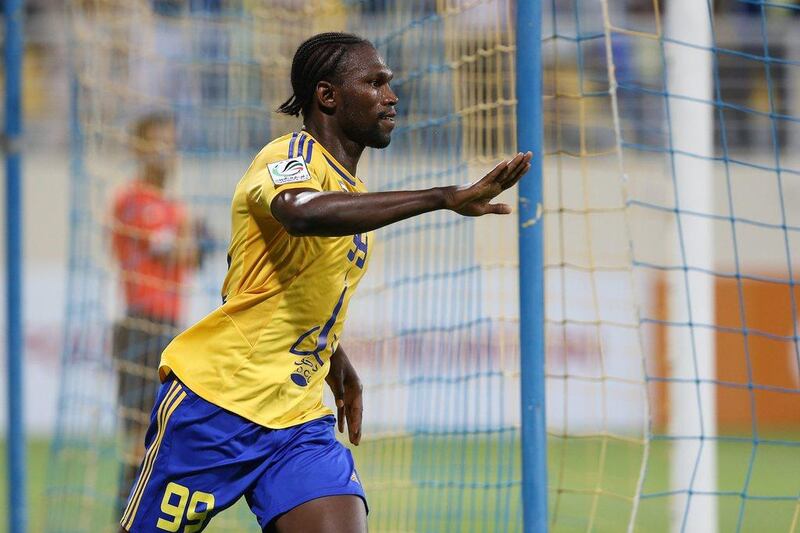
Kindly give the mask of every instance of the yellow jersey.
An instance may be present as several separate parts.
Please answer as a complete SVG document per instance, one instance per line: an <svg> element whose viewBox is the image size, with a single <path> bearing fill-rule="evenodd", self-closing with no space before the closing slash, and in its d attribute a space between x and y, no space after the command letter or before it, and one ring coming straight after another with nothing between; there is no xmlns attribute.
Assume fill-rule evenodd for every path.
<svg viewBox="0 0 800 533"><path fill-rule="evenodd" d="M367 268L373 232L344 237L293 237L271 216L270 203L279 192L294 188L308 188L320 191L367 192L364 184L345 170L327 151L305 131L279 137L260 151L236 187L232 203L232 235L228 253L229 269L222 288L223 305L175 338L162 354L159 371L162 381L171 371L193 391L208 401L265 427L282 428L303 423L332 413L323 403L324 379L329 369L329 360L339 342L350 298Z"/></svg>

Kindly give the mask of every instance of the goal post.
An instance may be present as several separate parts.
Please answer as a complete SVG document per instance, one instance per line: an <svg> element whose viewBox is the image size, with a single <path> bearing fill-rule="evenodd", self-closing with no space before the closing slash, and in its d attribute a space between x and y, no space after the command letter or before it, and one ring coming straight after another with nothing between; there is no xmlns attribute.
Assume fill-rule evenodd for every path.
<svg viewBox="0 0 800 533"><path fill-rule="evenodd" d="M669 323L686 325L672 328L668 339L668 360L671 365L669 431L671 437L670 482L674 493L671 516L672 532L714 532L718 531L717 506L717 468L716 355L714 330L707 326L715 324L714 271L714 229L712 219L707 215L715 212L714 149L712 74L713 62L712 1L671 0L666 3L666 22L663 40L667 86L670 159L676 214L673 227L669 228L679 244L671 263L684 266L668 273L668 301Z"/></svg>
<svg viewBox="0 0 800 533"><path fill-rule="evenodd" d="M520 380L523 528L526 533L548 531L547 434L545 400L545 344L544 269L542 169L543 149L541 24L542 6L540 0L518 0L516 4L516 51L517 143L520 152L532 151L533 155L530 173L520 182L518 197L520 338Z"/></svg>
<svg viewBox="0 0 800 533"><path fill-rule="evenodd" d="M24 332L23 266L24 262L23 231L23 179L22 170L23 118L22 114L23 4L22 0L10 0L3 3L4 20L5 104L3 147L5 154L5 279L6 357L7 369L6 373L8 426L7 431L7 470L6 479L9 489L6 496L8 513L6 519L9 533L25 533L27 520L26 446L24 411Z"/></svg>

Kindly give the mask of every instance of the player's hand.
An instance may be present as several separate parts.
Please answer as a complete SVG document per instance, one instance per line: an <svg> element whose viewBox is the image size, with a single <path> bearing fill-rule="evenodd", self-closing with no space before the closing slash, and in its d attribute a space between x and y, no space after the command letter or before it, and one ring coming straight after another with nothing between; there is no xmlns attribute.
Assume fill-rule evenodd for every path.
<svg viewBox="0 0 800 533"><path fill-rule="evenodd" d="M502 192L515 185L530 168L532 153L528 152L524 154L519 152L511 161L504 160L481 179L470 185L452 187L446 188L446 208L465 216L481 216L487 214L509 214L512 210L508 204L490 202Z"/></svg>
<svg viewBox="0 0 800 533"><path fill-rule="evenodd" d="M363 399L362 395L363 387L359 377L343 350L339 347L330 359L331 367L326 380L334 396L337 408L337 423L339 432L343 434L345 421L347 425L349 441L356 446L360 443L363 408Z"/></svg>

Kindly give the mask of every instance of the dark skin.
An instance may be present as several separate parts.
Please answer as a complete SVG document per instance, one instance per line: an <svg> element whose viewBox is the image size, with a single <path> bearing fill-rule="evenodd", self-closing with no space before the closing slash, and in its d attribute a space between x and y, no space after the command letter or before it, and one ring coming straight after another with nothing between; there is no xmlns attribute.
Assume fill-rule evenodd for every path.
<svg viewBox="0 0 800 533"><path fill-rule="evenodd" d="M344 431L345 419L347 424L349 442L357 446L360 442L363 406L362 395L363 386L355 370L351 364L343 348L339 345L331 356L329 370L326 381L334 396L337 409L337 424L340 432Z"/></svg>
<svg viewBox="0 0 800 533"><path fill-rule="evenodd" d="M299 188L280 192L271 203L271 212L275 219L293 236L347 236L377 229L408 218L436 210L447 209L464 216L511 213L510 205L492 202L498 195L516 184L529 169L532 153L518 154L510 161L503 161L482 178L468 185L455 185L422 190L357 194L342 192L324 192ZM347 54L338 79L321 81L317 84L313 100L304 116L304 128L352 174L356 176L358 161L366 147L383 148L389 145L398 99L389 86L393 74L374 48L367 44L352 47ZM353 494L317 498L294 508L273 520L263 531L269 533L365 533L367 529L366 509L361 499ZM338 430L343 433L346 422L350 442L355 445L360 443L363 406L362 383L340 344L332 355L326 380L336 399Z"/></svg>

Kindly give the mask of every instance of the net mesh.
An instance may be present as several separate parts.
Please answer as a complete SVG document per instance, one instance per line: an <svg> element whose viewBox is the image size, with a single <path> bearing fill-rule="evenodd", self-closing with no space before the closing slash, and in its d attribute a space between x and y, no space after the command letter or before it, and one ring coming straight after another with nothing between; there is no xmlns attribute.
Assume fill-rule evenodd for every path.
<svg viewBox="0 0 800 533"><path fill-rule="evenodd" d="M800 446L797 417L800 388L796 319L794 205L788 200L795 186L798 109L795 96L799 62L797 43L785 33L798 16L795 2L699 2L691 14L684 2L604 2L545 2L543 25L545 140L546 247L551 514L552 530L745 531L768 525L776 531L795 531L798 526L797 485L781 473ZM706 77L709 93L697 97ZM699 133L706 123L709 128L708 142Z"/></svg>
<svg viewBox="0 0 800 533"><path fill-rule="evenodd" d="M391 149L368 154L358 170L371 190L396 190L459 183L479 176L514 149L513 38L507 2L290 2L280 0L256 2L72 2L70 8L74 88L72 228L69 304L58 433L52 447L48 531L116 530L121 495L143 454L141 444L152 406L155 359L169 337L219 304L219 285L224 276L231 191L255 152L272 138L299 127L297 121L272 112L289 94L288 72L294 50L303 39L318 31L352 30L372 39L395 73L393 87L402 102ZM353 451L369 496L372 531L420 531L513 529L519 527L518 374L515 232L512 218L478 222L436 212L380 231L370 271L353 300L345 336L348 353L364 381L366 402L364 443ZM142 203L142 190L129 191L138 171L136 145L144 142L130 130L141 115L170 112L177 130L176 167L163 196L175 203L160 208L185 210L188 229L167 237L125 217L122 198ZM160 308L134 313L128 307L137 290L146 298L177 291L183 311L173 320L153 316L174 300L164 295ZM258 527L243 503L213 519L209 531L247 531ZM165 252L163 272L143 272L149 254L136 246L144 240L184 254ZM169 153L168 142L139 148Z"/></svg>
<svg viewBox="0 0 800 533"><path fill-rule="evenodd" d="M545 0L543 6L544 199L549 518L552 531L712 531L702 510L717 507L719 531L799 529L800 378L794 273L798 164L800 49L792 37L799 9L791 2L718 1L709 45L699 45L667 30L661 2ZM167 338L218 305L227 248L230 193L255 152L272 138L298 128L297 121L272 112L289 94L288 69L298 42L317 31L350 30L371 38L395 74L399 118L390 149L369 152L358 169L371 191L423 188L472 180L515 151L515 99L540 97L533 86L515 96L513 3L503 0L135 1L85 0L69 2L73 99L70 273L58 426L48 474L48 531L116 531L121 480L141 457L141 436L152 406L153 358ZM438 211L379 231L369 272L352 302L345 335L348 352L365 385L365 440L353 450L369 499L372 531L509 531L521 529L519 410L519 316L515 217L467 219ZM153 237L166 250L178 250L159 280L126 266L115 239L135 244L139 230L114 215L114 205L138 171L131 124L151 112L170 112L177 130L176 167L167 191L186 213L186 233ZM711 96L698 102L671 79L673 53L710 55ZM173 319L133 313L125 306L130 283L179 294L183 311ZM714 139L710 148L693 147L680 132L686 117L711 110ZM256 531L258 526L242 502L213 519L209 531ZM712 185L712 202L699 202L692 184L703 178ZM711 229L714 237L705 252L698 245Z"/></svg>

